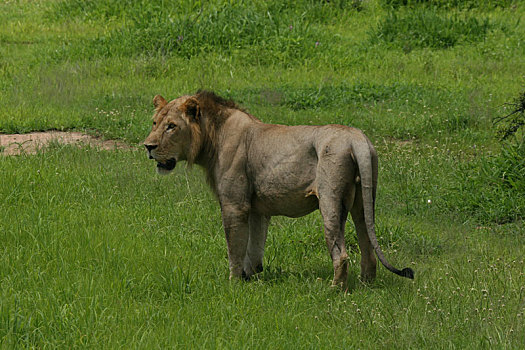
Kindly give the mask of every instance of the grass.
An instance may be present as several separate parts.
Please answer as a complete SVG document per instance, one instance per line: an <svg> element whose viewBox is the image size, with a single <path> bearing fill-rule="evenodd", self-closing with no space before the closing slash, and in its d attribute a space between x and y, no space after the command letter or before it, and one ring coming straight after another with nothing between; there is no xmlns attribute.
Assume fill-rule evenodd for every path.
<svg viewBox="0 0 525 350"><path fill-rule="evenodd" d="M416 47L447 48L451 47L465 41L480 41L484 39L487 33L493 26L489 23L488 19L478 19L472 16L461 16L456 15L452 17L440 15L436 10L420 9L422 10L411 11L401 15L394 11L389 14L378 26L375 32L371 33L371 41L382 41L402 47L407 52Z"/></svg>
<svg viewBox="0 0 525 350"><path fill-rule="evenodd" d="M523 264L520 247L523 242L523 228L519 226L478 228L434 221L430 214L421 222L422 215L389 215L382 210L378 223L383 245L391 259L402 265L413 261L419 274L414 282L402 281L381 268L377 283L369 287L357 282L359 254L352 250L351 294L343 294L329 287L331 270L321 232L322 222L318 214L299 220L277 218L272 225L266 256L267 270L253 283L229 283L219 211L205 187L202 174L180 170L174 177L153 177L151 163L136 151L107 152L56 146L49 151L32 157L1 158L3 186L2 257L1 339L7 346L113 347L192 346L271 347L277 337L282 348L299 343L301 347L354 346L411 347L438 346L443 338L456 345L515 346L523 340ZM483 329L484 338L467 331L473 327ZM505 256L490 256L494 250L505 251ZM349 229L349 242L356 241ZM504 233L513 227L514 234Z"/></svg>
<svg viewBox="0 0 525 350"><path fill-rule="evenodd" d="M92 19L100 17L125 21L125 25L116 25L95 38L79 42L64 50L57 58L91 55L102 56L176 55L185 58L191 58L197 55L218 52L224 55L238 54L243 48L242 58L253 63L272 63L283 60L294 62L316 54L316 42L326 37L310 21L321 22L341 7L334 4L309 4L306 9L304 4L294 7L277 1L263 2L242 1L234 3L214 1L205 5L198 2L177 3L153 2L139 2L133 6L127 6L121 1L94 1L87 4L79 1L56 3L50 14L61 19L69 19L71 15L82 18Z"/></svg>
<svg viewBox="0 0 525 350"><path fill-rule="evenodd" d="M523 138L514 142L506 143L500 154L483 157L475 162L462 166L461 172L467 174L468 182L458 178L454 187L455 192L464 193L464 197L460 199L453 195L449 196L449 202L456 203L466 212L480 221L503 223L519 220L523 220L525 202L522 195L525 191L525 144ZM462 176L458 173L457 177Z"/></svg>
<svg viewBox="0 0 525 350"><path fill-rule="evenodd" d="M381 0L380 3L385 7L390 8L398 8L404 6L410 7L425 6L437 8L453 9L456 8L469 10L476 9L488 10L496 8L507 8L517 4L517 0Z"/></svg>
<svg viewBox="0 0 525 350"><path fill-rule="evenodd" d="M247 2L79 1L19 1L0 2L0 133L55 129L84 131L139 144L148 133L154 94L171 98L205 88L232 98L266 122L292 124L349 124L363 129L372 139L380 154L380 180L376 214L378 238L389 260L397 266L412 266L417 273L414 282L398 278L380 267L377 281L369 286L359 283L359 251L351 222L346 226L351 258L350 294L329 288L332 273L319 212L300 219L273 218L265 256L265 271L252 283L230 283L220 211L200 172L179 166L172 177L155 176L154 166L140 149L106 151L55 144L39 154L0 158L0 345L6 348L329 348L519 348L525 341L525 282L522 247L524 243L523 150L520 133L502 144L492 120L508 113L503 106L524 90L519 72L524 72L522 4L503 0L494 6L436 2L343 1ZM448 28L451 45L433 44L436 31Z"/></svg>

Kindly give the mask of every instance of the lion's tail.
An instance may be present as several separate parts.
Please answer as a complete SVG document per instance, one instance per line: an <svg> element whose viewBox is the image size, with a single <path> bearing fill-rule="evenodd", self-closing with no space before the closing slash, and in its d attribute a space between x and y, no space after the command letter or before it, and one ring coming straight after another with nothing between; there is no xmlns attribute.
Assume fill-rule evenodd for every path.
<svg viewBox="0 0 525 350"><path fill-rule="evenodd" d="M376 237L375 230L374 215L375 195L374 184L377 183L377 173L374 172L373 167L373 162L377 162L377 159L374 153L373 148L369 140L365 137L366 141L365 146L357 147L354 148L354 154L359 169L363 200L364 215L366 227L369 239L380 261L387 269L396 274L403 277L414 279L414 271L410 268L404 268L403 270L399 270L392 266L386 259L380 247Z"/></svg>

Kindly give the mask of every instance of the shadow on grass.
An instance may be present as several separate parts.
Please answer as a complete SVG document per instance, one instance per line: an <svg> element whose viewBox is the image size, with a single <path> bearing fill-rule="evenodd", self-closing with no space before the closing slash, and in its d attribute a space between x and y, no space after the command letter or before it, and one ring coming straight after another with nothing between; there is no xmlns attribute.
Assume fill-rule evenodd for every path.
<svg viewBox="0 0 525 350"><path fill-rule="evenodd" d="M251 278L247 283L258 282L270 285L282 285L292 282L299 282L306 283L318 281L327 287L331 287L333 276L333 269L327 264L322 266L318 266L300 271L293 271L280 267L267 267L260 273ZM351 266L349 268L348 281L346 291L351 292L362 288L369 289L383 289L388 288L397 284L396 279L378 277L373 283L366 283L361 280L359 267ZM397 276L394 276L401 280L405 280ZM383 268L378 265L378 269Z"/></svg>

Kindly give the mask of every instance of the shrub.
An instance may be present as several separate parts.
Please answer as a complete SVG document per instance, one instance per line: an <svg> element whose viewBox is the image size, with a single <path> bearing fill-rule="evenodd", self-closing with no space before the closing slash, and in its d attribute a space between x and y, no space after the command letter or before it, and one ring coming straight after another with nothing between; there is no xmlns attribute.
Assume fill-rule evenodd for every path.
<svg viewBox="0 0 525 350"><path fill-rule="evenodd" d="M499 130L502 140L504 140L517 133L525 124L525 90L519 97L515 99L513 103L507 104L515 108L513 111L503 117L495 119L495 124L499 124L501 125Z"/></svg>

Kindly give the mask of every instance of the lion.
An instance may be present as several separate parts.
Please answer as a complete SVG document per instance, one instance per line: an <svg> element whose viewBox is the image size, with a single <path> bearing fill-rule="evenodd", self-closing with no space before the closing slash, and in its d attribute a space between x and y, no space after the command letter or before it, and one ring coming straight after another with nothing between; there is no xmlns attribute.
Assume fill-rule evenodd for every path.
<svg viewBox="0 0 525 350"><path fill-rule="evenodd" d="M339 125L309 126L291 126L266 124L240 108L233 102L208 91L200 91L193 95L185 95L169 102L160 95L153 97L155 111L152 130L144 142L150 159L155 159L159 174L170 173L179 161L186 161L189 166L196 164L204 168L208 182L220 205L228 252L230 279L248 279L263 270L263 256L269 222L272 216L302 217L319 208L323 219L325 240L332 259L334 273L332 286L347 286L349 258L345 245L344 230L349 211L354 222L361 254L361 279L367 282L374 281L376 274L376 255L386 268L397 275L413 279L415 274L411 268L397 269L387 262L376 238L374 222L376 192L378 176L378 159L376 150L363 132L355 128Z"/></svg>

